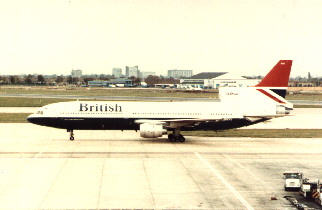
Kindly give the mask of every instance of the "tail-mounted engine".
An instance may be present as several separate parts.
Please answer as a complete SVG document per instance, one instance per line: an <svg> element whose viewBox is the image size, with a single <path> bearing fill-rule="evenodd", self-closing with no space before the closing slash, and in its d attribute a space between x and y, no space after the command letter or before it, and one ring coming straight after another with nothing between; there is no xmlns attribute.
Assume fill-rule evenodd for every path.
<svg viewBox="0 0 322 210"><path fill-rule="evenodd" d="M277 105L276 108L276 114L289 114L291 109L282 105Z"/></svg>
<svg viewBox="0 0 322 210"><path fill-rule="evenodd" d="M140 125L140 136L144 138L153 138L162 137L162 135L167 134L167 130L165 130L161 124L156 124L144 123Z"/></svg>

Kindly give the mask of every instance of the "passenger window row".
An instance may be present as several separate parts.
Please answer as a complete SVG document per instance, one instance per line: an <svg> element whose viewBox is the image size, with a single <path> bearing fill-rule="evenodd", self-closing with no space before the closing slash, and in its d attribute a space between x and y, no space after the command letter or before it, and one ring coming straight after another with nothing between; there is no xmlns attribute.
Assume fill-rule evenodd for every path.
<svg viewBox="0 0 322 210"><path fill-rule="evenodd" d="M77 115L87 115L102 114L109 115L113 114L113 115L117 114L119 115L123 113L121 112L62 112L59 114ZM202 114L200 113L131 113L134 115L182 115L189 116L193 115L194 116L198 116ZM226 115L224 116L232 115L231 113L211 113L211 115L221 116ZM37 114L41 114L43 113L39 113Z"/></svg>
<svg viewBox="0 0 322 210"><path fill-rule="evenodd" d="M201 115L201 113L133 113L133 115Z"/></svg>

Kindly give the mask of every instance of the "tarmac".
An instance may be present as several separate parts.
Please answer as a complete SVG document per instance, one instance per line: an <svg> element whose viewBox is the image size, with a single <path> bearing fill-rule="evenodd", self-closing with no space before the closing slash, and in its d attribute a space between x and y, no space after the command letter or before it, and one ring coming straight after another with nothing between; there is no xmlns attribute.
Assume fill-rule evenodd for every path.
<svg viewBox="0 0 322 210"><path fill-rule="evenodd" d="M19 124L0 124L0 209L296 209L282 196L287 195L299 196L297 192L284 192L282 173L288 170L302 171L307 178L321 178L322 138L297 139L283 138L283 139L196 137L186 136L186 143L170 143L166 138L150 139L143 139L134 131L75 131L75 141L68 141L69 136L66 131L57 129L39 126L27 123ZM319 208L314 204L310 204L314 208ZM278 200L270 200L274 196Z"/></svg>

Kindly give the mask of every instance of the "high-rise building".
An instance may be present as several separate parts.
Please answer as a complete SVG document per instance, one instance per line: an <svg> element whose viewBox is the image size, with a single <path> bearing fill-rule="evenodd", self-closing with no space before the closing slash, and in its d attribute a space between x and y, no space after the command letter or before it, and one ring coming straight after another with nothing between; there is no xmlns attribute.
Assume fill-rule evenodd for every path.
<svg viewBox="0 0 322 210"><path fill-rule="evenodd" d="M126 75L127 79L129 77L135 76L134 77L138 78L140 76L140 72L139 71L138 66L131 67L127 66L125 67L126 71Z"/></svg>
<svg viewBox="0 0 322 210"><path fill-rule="evenodd" d="M113 68L112 71L112 76L113 74L115 78L119 78L123 76L122 73L122 69L120 68Z"/></svg>
<svg viewBox="0 0 322 210"><path fill-rule="evenodd" d="M177 78L184 78L191 77L193 74L193 70L180 70L174 69L176 70L168 70L168 77Z"/></svg>
<svg viewBox="0 0 322 210"><path fill-rule="evenodd" d="M82 77L82 70L72 70L71 73L71 77L74 78L78 78Z"/></svg>

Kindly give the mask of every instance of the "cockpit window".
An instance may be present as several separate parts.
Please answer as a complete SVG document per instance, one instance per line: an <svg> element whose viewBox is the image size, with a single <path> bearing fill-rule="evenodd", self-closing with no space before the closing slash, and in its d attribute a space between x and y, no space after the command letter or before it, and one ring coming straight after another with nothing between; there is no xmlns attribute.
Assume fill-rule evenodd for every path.
<svg viewBox="0 0 322 210"><path fill-rule="evenodd" d="M42 116L43 112L44 111L37 111L37 114L41 114Z"/></svg>

